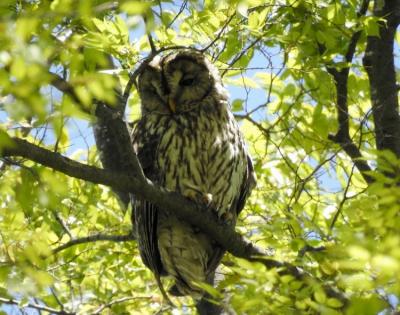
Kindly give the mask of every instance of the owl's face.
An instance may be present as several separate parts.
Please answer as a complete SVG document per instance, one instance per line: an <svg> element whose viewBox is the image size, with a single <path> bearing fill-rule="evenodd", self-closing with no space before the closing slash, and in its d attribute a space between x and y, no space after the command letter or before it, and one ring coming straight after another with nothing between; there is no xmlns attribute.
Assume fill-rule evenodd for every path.
<svg viewBox="0 0 400 315"><path fill-rule="evenodd" d="M139 92L141 100L143 113L154 112L165 114L177 114L195 109L197 107L202 106L203 101L206 97L219 95L226 100L226 94L223 89L220 78L216 70L201 53L190 50L182 50L175 53L153 60L143 71L139 78Z"/></svg>

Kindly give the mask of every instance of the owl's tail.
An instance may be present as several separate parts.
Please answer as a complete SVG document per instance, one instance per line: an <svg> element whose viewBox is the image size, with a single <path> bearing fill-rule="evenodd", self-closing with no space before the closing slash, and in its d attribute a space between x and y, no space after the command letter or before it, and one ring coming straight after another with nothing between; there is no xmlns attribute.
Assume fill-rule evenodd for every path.
<svg viewBox="0 0 400 315"><path fill-rule="evenodd" d="M195 299L201 299L205 292L198 284L203 283L207 281L208 267L210 259L213 255L214 249L211 241L208 236L182 221L172 214L164 215L160 219L158 225L158 246L163 267L168 274L174 278L176 284L169 290L169 294L177 296L189 295Z"/></svg>
<svg viewBox="0 0 400 315"><path fill-rule="evenodd" d="M154 273L154 274L157 284L162 295L164 300L170 305L170 306L175 307L174 303L171 301L167 293L164 288L163 283L162 285L160 274L157 272Z"/></svg>

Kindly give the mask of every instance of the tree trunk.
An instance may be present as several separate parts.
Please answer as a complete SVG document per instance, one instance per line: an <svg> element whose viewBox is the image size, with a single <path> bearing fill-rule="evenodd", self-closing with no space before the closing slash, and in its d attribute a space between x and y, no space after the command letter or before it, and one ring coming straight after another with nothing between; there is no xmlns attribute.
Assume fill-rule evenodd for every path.
<svg viewBox="0 0 400 315"><path fill-rule="evenodd" d="M398 88L396 82L393 48L396 29L399 23L400 15L400 1L392 0L387 0L383 1L375 0L373 12L376 17L382 17L387 22L380 22L379 32L379 36L369 36L367 40L367 45L363 61L363 63L369 78L373 118L375 126L376 146L378 150L390 150L400 159L400 124L398 96Z"/></svg>

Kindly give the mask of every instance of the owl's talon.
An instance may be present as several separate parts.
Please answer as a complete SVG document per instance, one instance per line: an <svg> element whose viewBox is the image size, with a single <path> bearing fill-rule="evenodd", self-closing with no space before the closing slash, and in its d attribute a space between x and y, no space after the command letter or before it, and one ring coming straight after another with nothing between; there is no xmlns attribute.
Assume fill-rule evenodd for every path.
<svg viewBox="0 0 400 315"><path fill-rule="evenodd" d="M203 202L206 206L207 204L207 208L210 208L212 204L213 198L212 194L208 193L204 194L203 195Z"/></svg>
<svg viewBox="0 0 400 315"><path fill-rule="evenodd" d="M205 193L195 187L191 185L184 190L182 194L187 198L202 206L207 207L205 208L209 209L213 208L213 195L209 193Z"/></svg>

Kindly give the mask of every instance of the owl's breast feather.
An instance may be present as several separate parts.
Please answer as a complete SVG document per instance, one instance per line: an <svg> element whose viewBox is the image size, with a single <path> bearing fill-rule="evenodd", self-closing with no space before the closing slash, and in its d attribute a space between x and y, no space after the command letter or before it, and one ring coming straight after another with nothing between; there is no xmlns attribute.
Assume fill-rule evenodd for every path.
<svg viewBox="0 0 400 315"><path fill-rule="evenodd" d="M226 213L231 207L232 203L239 192L243 181L246 158L241 137L237 125L230 121L228 117L210 117L210 113L205 113L195 116L181 116L175 119L169 119L165 116L153 120L154 124L152 129L157 132L160 140L156 155L157 167L163 175L161 185L168 189L185 194L190 188L205 195L210 194L217 210L219 215Z"/></svg>

